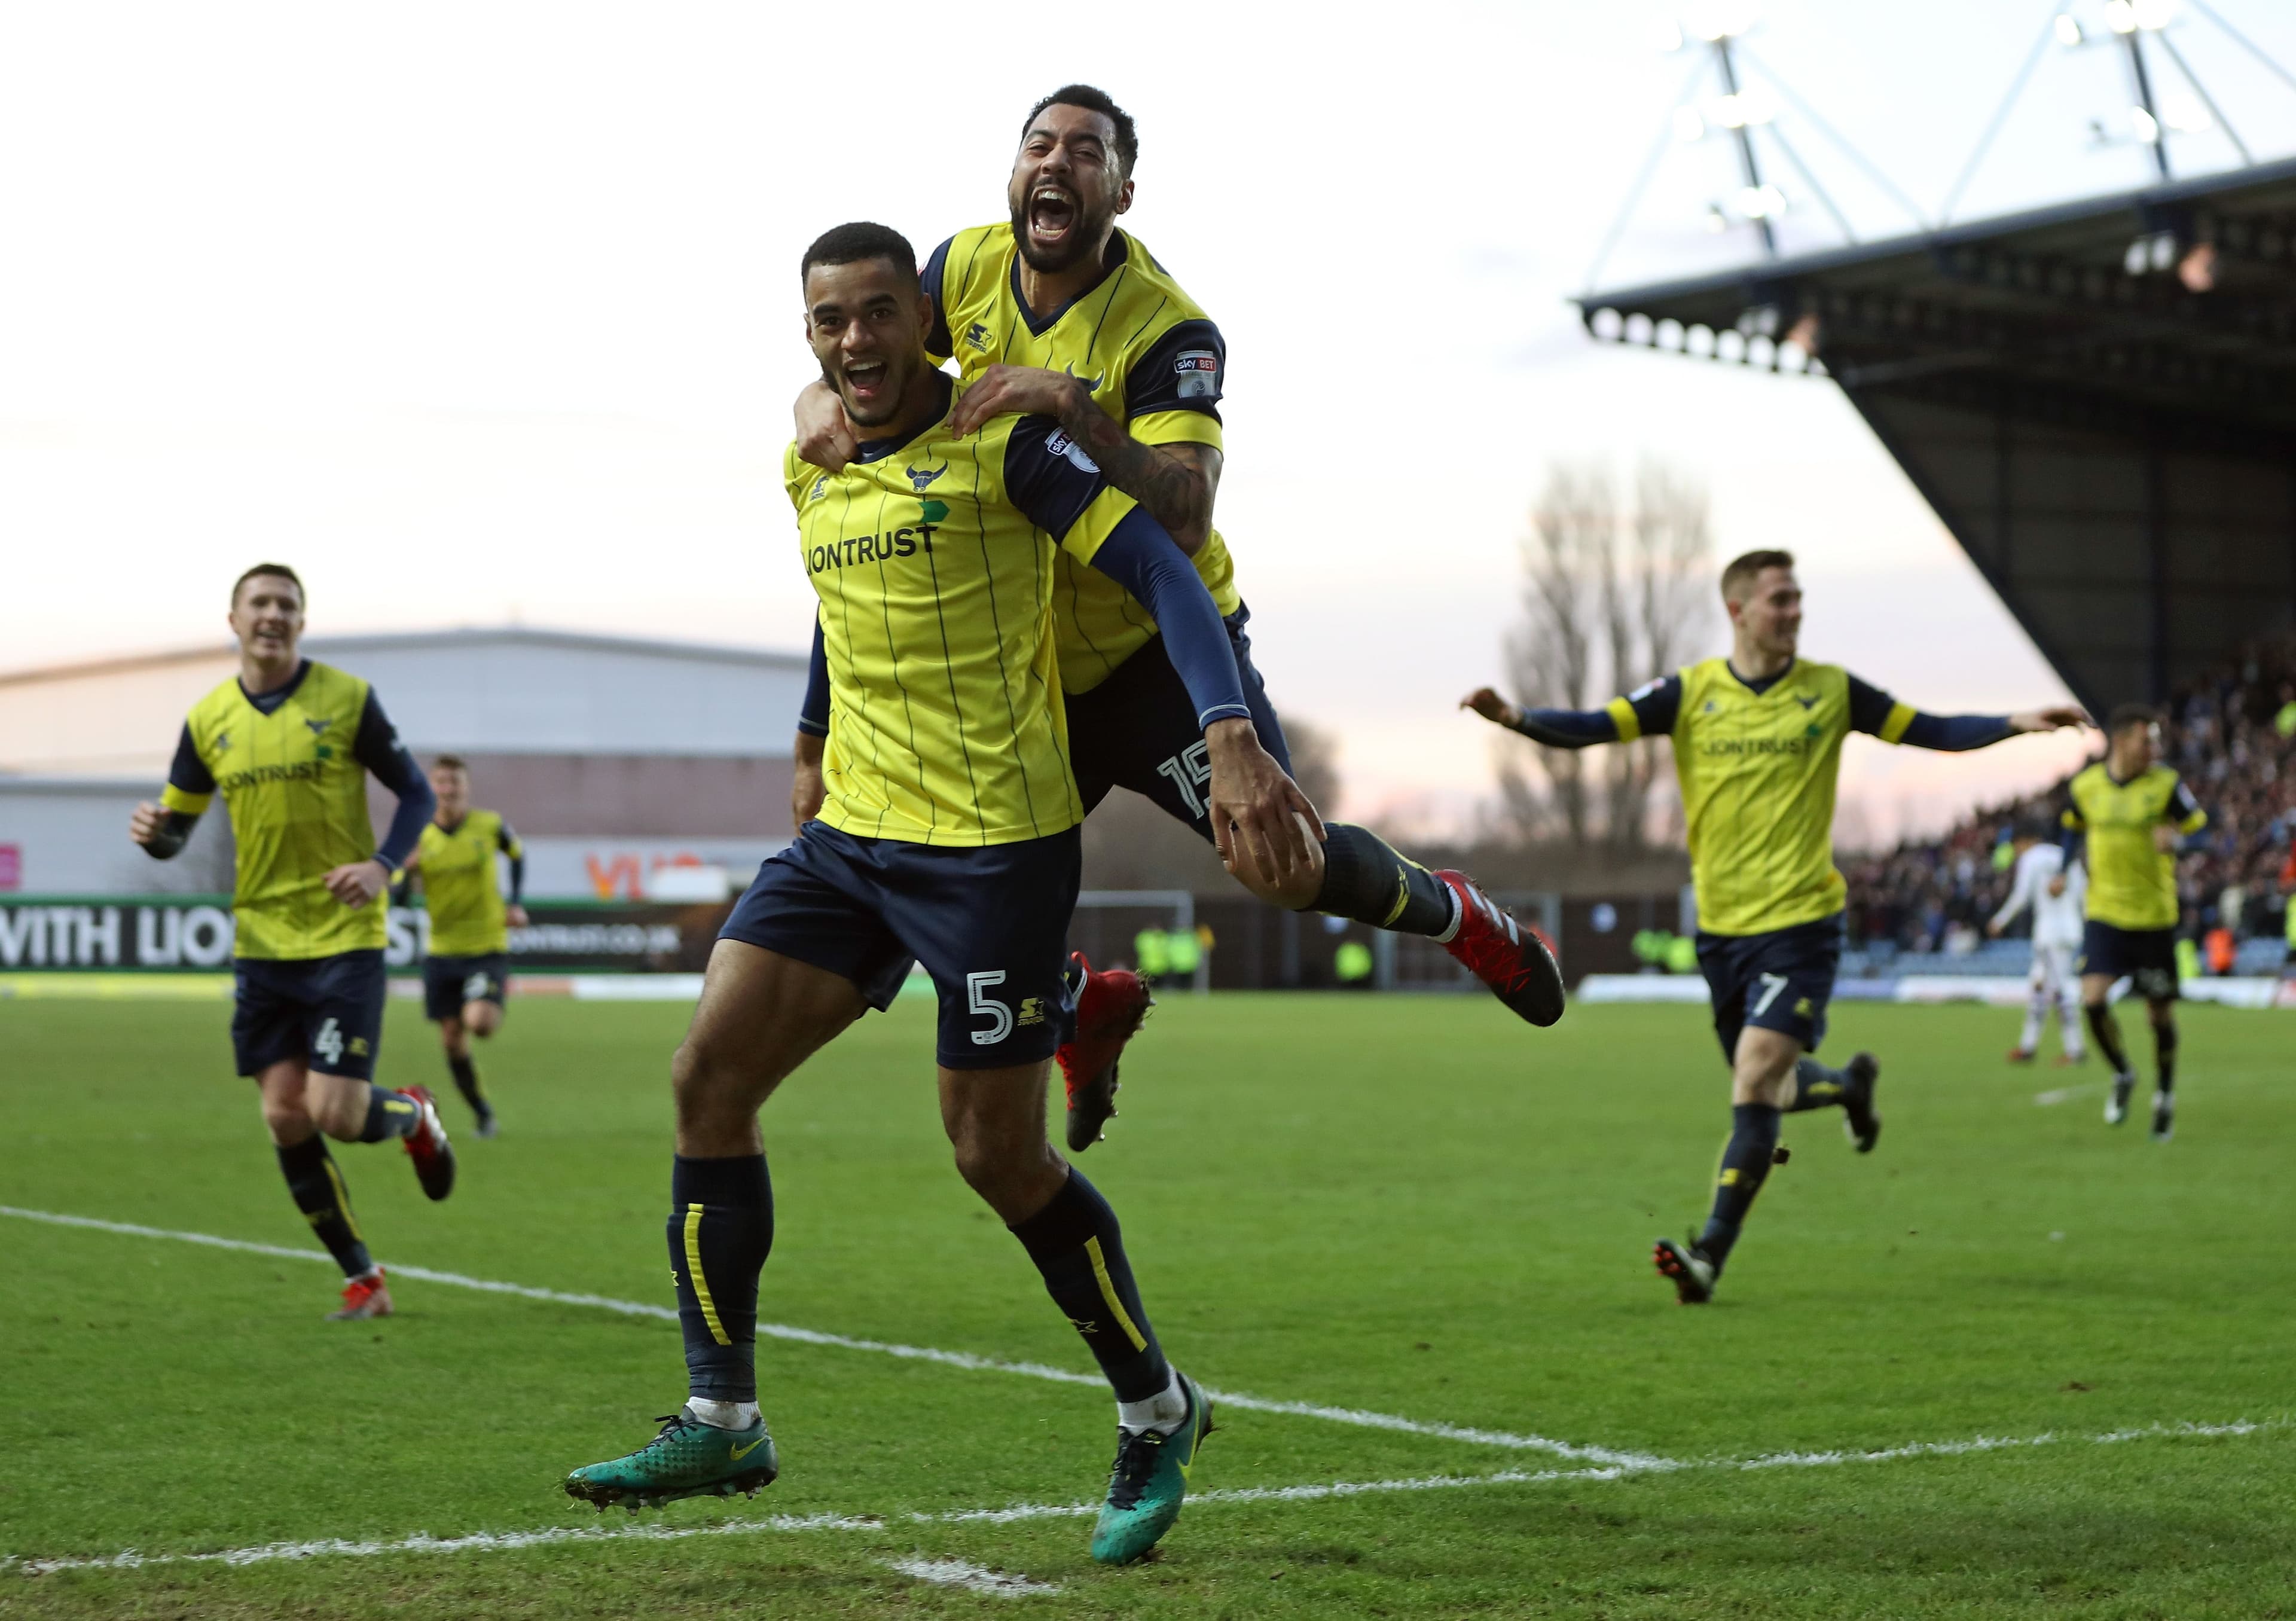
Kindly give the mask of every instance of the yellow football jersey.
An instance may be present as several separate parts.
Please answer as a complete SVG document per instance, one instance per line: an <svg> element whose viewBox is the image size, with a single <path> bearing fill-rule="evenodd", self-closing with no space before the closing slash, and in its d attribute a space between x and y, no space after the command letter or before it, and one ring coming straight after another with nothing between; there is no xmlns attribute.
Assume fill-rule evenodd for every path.
<svg viewBox="0 0 2296 1621"><path fill-rule="evenodd" d="M517 860L523 855L521 842L499 813L472 807L451 831L433 822L425 825L421 835L417 872L430 920L429 954L437 956L473 956L506 953L508 946L505 905L496 866L497 851Z"/></svg>
<svg viewBox="0 0 2296 1621"><path fill-rule="evenodd" d="M1759 692L1736 675L1724 658L1684 667L1670 734L1684 806L1701 930L1730 937L1765 933L1824 919L1844 909L1847 884L1833 864L1831 839L1842 741L1854 729L1852 679L1841 667L1800 660ZM1886 741L1898 742L1915 711L1858 684L1869 704L1889 708L1864 724ZM1607 707L1623 741L1644 735L1635 700L1666 684L1656 684Z"/></svg>
<svg viewBox="0 0 2296 1621"><path fill-rule="evenodd" d="M785 454L786 488L796 509L800 558L816 593L832 696L821 821L849 834L943 846L983 846L1050 836L1079 823L1083 812L1071 772L1052 626L1054 556L1063 553L1086 563L1136 503L1104 482L1092 462L1046 417L1004 416L964 438L949 432L947 412L956 393L943 376L944 406L936 422L907 441L864 443L860 457L835 474L800 462L792 445Z"/></svg>
<svg viewBox="0 0 2296 1621"><path fill-rule="evenodd" d="M336 901L322 881L328 871L374 856L377 844L368 815L366 775L378 749L400 749L365 680L311 661L284 692L251 700L235 677L217 686L192 708L162 800L165 808L197 816L219 791L226 801L236 844L235 954L252 959L302 960L384 946L388 906L381 899L356 911Z"/></svg>
<svg viewBox="0 0 2296 1621"><path fill-rule="evenodd" d="M1062 371L1086 382L1095 402L1146 446L1193 443L1222 446L1218 405L1225 368L1225 346L1217 328L1141 243L1120 230L1112 234L1103 277L1090 290L1040 322L1020 298L1019 258L1009 223L964 231L937 248L920 274L937 311L926 347L938 358L955 357L968 383L991 364L1006 364ZM1059 663L1065 692L1088 692L1157 633L1148 611L1119 585L1065 552L1054 562ZM1222 616L1241 605L1226 543L1214 531L1193 560Z"/></svg>
<svg viewBox="0 0 2296 1621"><path fill-rule="evenodd" d="M2179 913L2173 854L2154 847L2154 829L2167 823L2186 835L2200 831L2209 820L2173 768L2156 765L2126 784L2114 780L2104 763L2098 761L2077 774L2070 785L2071 804L2062 816L2066 827L2086 831L2089 880L2085 910L2087 917L2120 929L2147 930L2175 928Z"/></svg>

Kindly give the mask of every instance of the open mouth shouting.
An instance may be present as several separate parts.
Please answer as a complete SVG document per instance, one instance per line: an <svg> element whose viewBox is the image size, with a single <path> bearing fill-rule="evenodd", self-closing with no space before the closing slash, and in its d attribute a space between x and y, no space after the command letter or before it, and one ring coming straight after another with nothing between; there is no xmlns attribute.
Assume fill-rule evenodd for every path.
<svg viewBox="0 0 2296 1621"><path fill-rule="evenodd" d="M1037 185L1029 195L1026 217L1031 244L1046 253L1058 254L1068 247L1081 220L1082 209L1077 193L1057 184L1046 183Z"/></svg>
<svg viewBox="0 0 2296 1621"><path fill-rule="evenodd" d="M890 403L890 368L882 357L865 357L846 360L841 367L848 401L863 414L874 418Z"/></svg>

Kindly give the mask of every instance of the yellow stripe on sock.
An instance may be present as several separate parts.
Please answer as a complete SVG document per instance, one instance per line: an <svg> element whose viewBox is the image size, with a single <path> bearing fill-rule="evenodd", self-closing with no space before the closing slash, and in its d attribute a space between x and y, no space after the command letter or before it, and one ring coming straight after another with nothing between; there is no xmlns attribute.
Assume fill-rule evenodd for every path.
<svg viewBox="0 0 2296 1621"><path fill-rule="evenodd" d="M352 1238L357 1241L363 1242L363 1236L356 1222L348 1196L347 1189L340 1177L338 1169L330 1158L323 1162L336 1195L339 1211Z"/></svg>
<svg viewBox="0 0 2296 1621"><path fill-rule="evenodd" d="M1122 1329L1135 1350L1144 1350L1146 1342L1144 1337L1128 1314L1115 1288L1106 1265L1103 1250L1096 1237L1086 1238L1084 1247L1090 1260L1104 1301L1114 1319Z"/></svg>
<svg viewBox="0 0 2296 1621"><path fill-rule="evenodd" d="M719 1320L706 1281L699 1247L699 1239L704 1208L701 1203L690 1203L687 1208L684 1232L685 1248L689 1276L706 1322L715 1341L720 1345L730 1345L731 1341Z"/></svg>

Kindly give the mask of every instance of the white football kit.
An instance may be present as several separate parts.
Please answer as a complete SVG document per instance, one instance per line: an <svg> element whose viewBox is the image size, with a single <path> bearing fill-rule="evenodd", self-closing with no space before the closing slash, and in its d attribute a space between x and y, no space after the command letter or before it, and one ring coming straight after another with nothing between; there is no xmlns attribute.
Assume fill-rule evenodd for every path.
<svg viewBox="0 0 2296 1621"><path fill-rule="evenodd" d="M2036 1052L2052 1002L2058 1006L2060 1038L2065 1060L2078 1063L2085 1055L2079 977L2074 969L2084 938L2085 870L2078 861L2067 865L2063 851L2053 845L2035 844L2018 858L2012 893L1992 921L2003 928L2030 906L2034 913L2032 964L2028 1010L2017 1052L2027 1054ZM2061 894L2050 894L2051 883L2062 875L2065 881Z"/></svg>

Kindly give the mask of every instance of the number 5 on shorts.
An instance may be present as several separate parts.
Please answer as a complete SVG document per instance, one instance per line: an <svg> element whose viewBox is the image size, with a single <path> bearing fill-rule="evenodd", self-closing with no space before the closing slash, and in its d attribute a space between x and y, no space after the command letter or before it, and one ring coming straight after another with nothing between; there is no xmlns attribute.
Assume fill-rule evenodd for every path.
<svg viewBox="0 0 2296 1621"><path fill-rule="evenodd" d="M969 1011L976 1016L987 1016L991 1021L989 1029L972 1031L971 1039L977 1045L993 1045L1006 1038L1013 1027L1013 1014L1008 1005L983 994L990 987L1002 984L1007 978L1004 970L987 970L969 973L966 979Z"/></svg>
<svg viewBox="0 0 2296 1621"><path fill-rule="evenodd" d="M1789 984L1788 978L1785 975L1766 972L1758 977L1765 990L1753 1008L1751 1017L1759 1018L1766 1012Z"/></svg>

